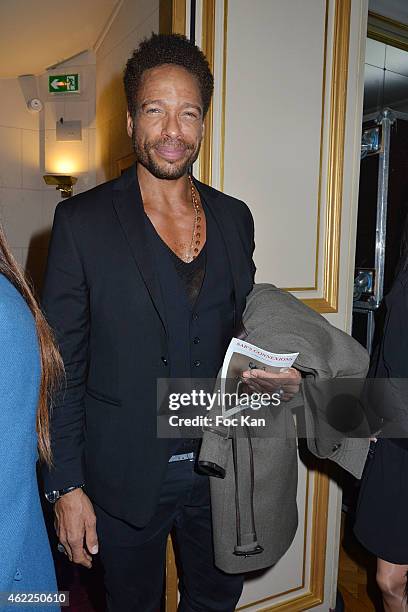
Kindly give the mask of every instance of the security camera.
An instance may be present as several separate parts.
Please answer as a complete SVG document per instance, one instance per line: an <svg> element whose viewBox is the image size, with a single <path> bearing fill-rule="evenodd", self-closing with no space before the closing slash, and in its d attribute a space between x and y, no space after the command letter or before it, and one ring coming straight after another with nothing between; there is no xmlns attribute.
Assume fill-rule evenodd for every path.
<svg viewBox="0 0 408 612"><path fill-rule="evenodd" d="M37 113L43 110L43 105L42 101L38 98L33 98L29 99L27 103L27 107L30 112L34 112Z"/></svg>

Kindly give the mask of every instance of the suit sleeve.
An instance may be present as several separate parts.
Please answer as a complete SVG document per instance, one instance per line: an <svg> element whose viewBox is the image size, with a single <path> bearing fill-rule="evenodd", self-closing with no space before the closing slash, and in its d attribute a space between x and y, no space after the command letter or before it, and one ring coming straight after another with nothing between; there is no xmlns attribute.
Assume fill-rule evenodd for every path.
<svg viewBox="0 0 408 612"><path fill-rule="evenodd" d="M46 491L56 490L70 486L84 483L83 462L84 428L84 398L88 366L89 316L89 292L69 213L64 203L60 203L56 209L49 251L42 302L44 313L55 334L64 363L66 375L65 383L55 398L51 416L51 437L54 467L50 470L44 469L44 485Z"/></svg>
<svg viewBox="0 0 408 612"><path fill-rule="evenodd" d="M251 213L250 212L251 228L251 259L252 279L255 284L255 280L256 266L253 259L254 249L255 251L254 225L254 221Z"/></svg>
<svg viewBox="0 0 408 612"><path fill-rule="evenodd" d="M251 268L252 282L255 283L256 266L253 259L253 256L255 248L255 240L254 236L255 232L253 216L248 206L244 202L245 210L247 218L245 224L248 229L249 237L249 248L251 260Z"/></svg>

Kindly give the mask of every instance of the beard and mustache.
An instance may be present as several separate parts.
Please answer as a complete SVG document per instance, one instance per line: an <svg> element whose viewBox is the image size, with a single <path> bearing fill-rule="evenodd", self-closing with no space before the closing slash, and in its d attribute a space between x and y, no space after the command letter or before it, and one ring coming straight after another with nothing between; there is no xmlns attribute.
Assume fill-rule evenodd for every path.
<svg viewBox="0 0 408 612"><path fill-rule="evenodd" d="M185 175L190 167L196 160L198 156L200 148L200 141L196 144L188 143L179 139L173 140L169 138L161 138L154 141L147 141L142 144L138 143L135 130L133 126L132 137L132 142L134 151L138 162L142 165L155 177L161 179L173 180L178 179ZM186 156L180 160L170 161L164 160L161 162L154 157L153 150L161 146L173 147L177 149L181 148L186 152Z"/></svg>

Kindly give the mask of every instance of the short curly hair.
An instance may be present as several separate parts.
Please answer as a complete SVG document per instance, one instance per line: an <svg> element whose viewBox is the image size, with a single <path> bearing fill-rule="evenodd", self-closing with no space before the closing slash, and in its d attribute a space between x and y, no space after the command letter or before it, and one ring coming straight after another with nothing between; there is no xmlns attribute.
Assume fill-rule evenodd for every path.
<svg viewBox="0 0 408 612"><path fill-rule="evenodd" d="M124 84L129 113L134 118L136 111L136 99L144 71L166 64L175 64L184 68L196 77L200 89L203 106L203 115L205 116L209 107L213 91L213 77L207 59L201 50L184 36L180 34L153 34L150 38L142 41L127 62L124 74Z"/></svg>

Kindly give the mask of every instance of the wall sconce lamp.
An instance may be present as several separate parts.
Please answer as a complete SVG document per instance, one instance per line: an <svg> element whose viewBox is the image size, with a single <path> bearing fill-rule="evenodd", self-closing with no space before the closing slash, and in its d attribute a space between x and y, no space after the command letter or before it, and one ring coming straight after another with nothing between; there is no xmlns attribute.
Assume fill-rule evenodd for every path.
<svg viewBox="0 0 408 612"><path fill-rule="evenodd" d="M60 190L62 199L63 198L71 197L73 193L73 185L75 185L77 181L77 177L58 175L44 175L44 180L47 185L55 185L57 190Z"/></svg>

